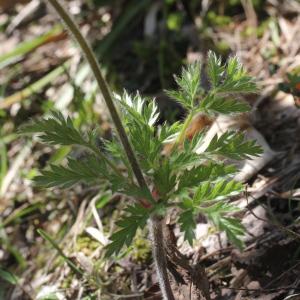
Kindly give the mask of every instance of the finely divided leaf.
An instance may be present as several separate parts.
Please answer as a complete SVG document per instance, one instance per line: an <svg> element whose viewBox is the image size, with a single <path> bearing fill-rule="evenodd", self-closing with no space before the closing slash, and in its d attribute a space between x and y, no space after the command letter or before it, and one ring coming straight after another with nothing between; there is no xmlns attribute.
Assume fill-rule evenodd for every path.
<svg viewBox="0 0 300 300"><path fill-rule="evenodd" d="M197 166L202 160L203 162L203 157L196 153L196 151L199 146L202 142L205 136L205 132L202 131L200 132L194 136L192 140L186 139L183 144L183 148L182 151L175 151L171 152L170 160L170 164L174 172L184 170L192 166Z"/></svg>
<svg viewBox="0 0 300 300"><path fill-rule="evenodd" d="M212 182L220 178L225 177L225 178L235 173L236 169L232 166L226 166L223 164L210 163L206 165L201 165L182 172L178 177L178 182L179 180L178 187L176 193L178 194L187 188L194 188L200 185L201 182L208 181Z"/></svg>
<svg viewBox="0 0 300 300"><path fill-rule="evenodd" d="M111 242L106 248L106 258L114 254L118 254L124 246L129 247L135 235L138 228L144 228L149 217L149 211L145 208L137 204L129 206L125 209L126 214L117 224L121 229L114 233L110 238Z"/></svg>
<svg viewBox="0 0 300 300"><path fill-rule="evenodd" d="M200 185L196 191L194 195L193 202L197 205L205 201L212 200L217 200L224 199L230 196L238 194L243 190L243 186L244 185L239 182L233 180L229 181L224 180L220 180L213 184L209 182L205 182L201 184Z"/></svg>
<svg viewBox="0 0 300 300"><path fill-rule="evenodd" d="M175 100L176 101L180 104L182 105L182 107L188 110L189 110L193 107L191 107L191 102L189 98L183 91L179 90L180 91L172 90L165 90L165 92L170 98Z"/></svg>
<svg viewBox="0 0 300 300"><path fill-rule="evenodd" d="M104 144L105 150L108 154L110 154L113 159L117 161L119 160L126 166L129 177L132 177L133 176L131 166L128 160L128 158L124 149L124 148L117 139L118 138L113 137L112 141L106 140Z"/></svg>
<svg viewBox="0 0 300 300"><path fill-rule="evenodd" d="M190 99L190 103L193 104L192 102L193 102L198 92L200 85L200 74L201 68L200 63L196 62L194 63L189 65L185 68L183 68L182 72L181 77L179 77L175 76L176 83L177 83L179 87Z"/></svg>
<svg viewBox="0 0 300 300"><path fill-rule="evenodd" d="M191 169L183 171L182 174L179 175L178 180L179 181L177 191L179 193L181 193L184 189L189 188L193 188L199 184L200 182L208 180L209 177L212 171L212 165L208 166L204 166L200 166L191 168Z"/></svg>
<svg viewBox="0 0 300 300"><path fill-rule="evenodd" d="M207 72L212 88L211 92L220 94L225 93L243 93L256 92L257 88L255 83L252 77L247 74L242 65L237 57L233 57L229 58L226 64L222 65L221 57L219 57L214 53L211 50L208 54Z"/></svg>
<svg viewBox="0 0 300 300"><path fill-rule="evenodd" d="M141 124L133 120L128 126L129 131L128 131L130 139L134 149L136 152L140 162L140 164L145 171L147 171L154 168L155 162L159 159L163 144L155 135L152 129L147 126L149 125Z"/></svg>
<svg viewBox="0 0 300 300"><path fill-rule="evenodd" d="M152 196L147 188L142 188L133 183L128 182L128 181L124 176L120 176L115 174L110 174L109 177L109 181L111 185L111 188L113 192L119 192L131 197L133 197L138 200L141 199L145 199L151 201L152 201Z"/></svg>
<svg viewBox="0 0 300 300"><path fill-rule="evenodd" d="M245 231L244 227L238 219L234 218L221 216L219 213L213 213L208 215L208 216L213 222L218 229L225 232L229 240L236 246L240 249L243 249L244 245L243 241L239 238L244 235Z"/></svg>
<svg viewBox="0 0 300 300"><path fill-rule="evenodd" d="M205 153L208 153L220 155L233 159L237 160L248 159L252 156L259 156L262 152L261 146L257 145L255 140L246 140L243 133L231 131L228 131L221 135L222 136L215 135L211 141L209 145L205 151Z"/></svg>
<svg viewBox="0 0 300 300"><path fill-rule="evenodd" d="M140 162L140 164L143 170L147 171L153 168L156 160L157 160L162 149L162 141L156 137L154 125L157 121L159 116L158 109L154 101L148 102L137 93L134 97L124 92L122 96L115 96L120 102L125 122L127 126L127 132L130 140ZM118 151L120 156L127 165L126 158Z"/></svg>
<svg viewBox="0 0 300 300"><path fill-rule="evenodd" d="M187 210L186 210L181 213L178 220L180 224L180 228L183 233L184 231L184 239L188 241L191 246L193 245L193 241L195 238L195 233L194 231L196 227L196 223L194 219L194 217L193 210L191 209Z"/></svg>
<svg viewBox="0 0 300 300"><path fill-rule="evenodd" d="M210 94L204 98L200 103L199 107L201 111L203 111L207 113L220 114L226 114L241 113L246 112L250 110L250 106L245 102L234 99L227 99L219 97L215 95Z"/></svg>
<svg viewBox="0 0 300 300"><path fill-rule="evenodd" d="M210 51L208 53L207 70L208 76L211 84L213 88L216 88L219 84L222 79L224 72L224 67L222 64L221 57L217 57L217 56L214 52Z"/></svg>
<svg viewBox="0 0 300 300"><path fill-rule="evenodd" d="M200 76L201 66L198 61L193 64L191 64L184 68L182 70L181 76L175 76L175 80L179 88L178 92L177 90L165 91L169 97L174 99L182 105L185 109L191 109L195 106L195 102L197 95L203 92L200 85Z"/></svg>
<svg viewBox="0 0 300 300"><path fill-rule="evenodd" d="M231 57L226 64L224 78L221 84L216 87L216 93L251 93L256 92L257 88L255 83L252 77L247 74L242 65L237 57Z"/></svg>
<svg viewBox="0 0 300 300"><path fill-rule="evenodd" d="M68 161L67 166L59 166L51 164L49 168L45 170L41 171L41 175L35 177L34 180L37 185L45 187L53 187L58 186L63 188L67 188L72 186L77 183L82 182L89 183L94 182L100 179L107 179L108 175L109 175L105 163L101 161L93 155L89 155L86 159L78 160L73 159L69 158Z"/></svg>
<svg viewBox="0 0 300 300"><path fill-rule="evenodd" d="M176 177L173 173L172 171L173 171L168 160L164 160L160 166L155 170L154 171L153 175L153 179L155 186L162 197L166 197L168 193L174 189L175 189L176 183Z"/></svg>
<svg viewBox="0 0 300 300"><path fill-rule="evenodd" d="M56 111L52 111L50 116L46 119L34 120L20 129L20 133L39 133L39 137L43 143L47 143L51 145L74 145L76 144L86 146L87 142L79 130L75 128L73 123L69 116L66 120L60 112Z"/></svg>
<svg viewBox="0 0 300 300"><path fill-rule="evenodd" d="M115 98L118 99L122 107L122 111L125 118L126 123L131 123L131 121L139 122L142 124L149 125L147 126L152 127L157 121L159 117L159 114L157 106L154 100L148 101L140 96L137 92L135 96L130 95L124 90L123 96L115 95Z"/></svg>
<svg viewBox="0 0 300 300"><path fill-rule="evenodd" d="M164 124L157 128L157 136L161 142L161 143L165 144L167 143L174 142L174 141L180 132L182 125L180 122L176 122L171 125L170 125L165 122Z"/></svg>
<svg viewBox="0 0 300 300"><path fill-rule="evenodd" d="M199 207L198 208L199 211L208 215L213 214L219 214L219 215L232 212L239 211L239 208L225 201L218 201L213 204L209 206L205 206Z"/></svg>
<svg viewBox="0 0 300 300"><path fill-rule="evenodd" d="M197 153L188 151L181 152L177 151L178 152L174 151L173 152L170 158L170 163L174 172L184 170L190 167L197 165L198 162L201 161L201 158Z"/></svg>

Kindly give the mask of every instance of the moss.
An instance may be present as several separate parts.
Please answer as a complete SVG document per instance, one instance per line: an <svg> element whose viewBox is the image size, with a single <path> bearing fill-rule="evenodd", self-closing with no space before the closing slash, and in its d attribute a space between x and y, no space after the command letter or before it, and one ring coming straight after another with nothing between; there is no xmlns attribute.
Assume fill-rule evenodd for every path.
<svg viewBox="0 0 300 300"><path fill-rule="evenodd" d="M81 252L88 256L95 250L99 247L99 242L96 241L85 234L81 234L83 235L78 236L76 243L76 251Z"/></svg>
<svg viewBox="0 0 300 300"><path fill-rule="evenodd" d="M134 261L138 263L146 263L151 257L151 246L149 240L145 239L142 235L143 234L139 233L134 240L132 248L131 256Z"/></svg>

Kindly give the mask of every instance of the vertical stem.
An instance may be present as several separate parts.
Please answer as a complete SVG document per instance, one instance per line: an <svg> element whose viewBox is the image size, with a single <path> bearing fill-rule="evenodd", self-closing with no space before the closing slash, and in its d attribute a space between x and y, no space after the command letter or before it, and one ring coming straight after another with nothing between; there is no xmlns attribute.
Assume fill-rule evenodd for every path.
<svg viewBox="0 0 300 300"><path fill-rule="evenodd" d="M91 68L100 89L109 111L114 124L127 155L133 171L138 182L141 188L147 189L148 188L134 153L131 146L112 98L111 93L107 84L104 78L101 73L100 66L90 46L85 38L84 38L76 24L59 1L55 0L48 0L51 4L55 10L65 23L67 27L73 35L75 39L81 48Z"/></svg>
<svg viewBox="0 0 300 300"><path fill-rule="evenodd" d="M150 220L150 226L152 238L152 245L153 257L155 264L156 269L159 283L162 293L164 300L175 300L171 287L168 275L167 268L167 262L166 253L164 247L164 238L163 233L164 219L156 215L153 215Z"/></svg>
<svg viewBox="0 0 300 300"><path fill-rule="evenodd" d="M186 132L193 118L194 114L194 113L192 110L187 117L184 123L181 131L177 141L175 141L179 144L180 144L184 141L185 135Z"/></svg>
<svg viewBox="0 0 300 300"><path fill-rule="evenodd" d="M185 120L185 121L182 128L180 133L178 137L175 141L171 149L171 151L177 149L177 146L182 144L184 140L185 136L185 134L193 118L195 112L191 111Z"/></svg>
<svg viewBox="0 0 300 300"><path fill-rule="evenodd" d="M126 153L135 176L140 187L147 190L151 196L151 194L145 180L138 162L131 146L125 130L123 126L114 103L108 86L101 72L100 67L92 50L85 38L84 38L76 24L58 0L48 0L55 10L65 23L79 45L87 60L93 72L99 87L107 106L114 124ZM160 286L164 299L165 300L175 300L171 288L169 281L167 270L166 254L163 245L163 224L161 219L157 216L153 216L150 221L150 230L152 231L153 241L153 254L159 279Z"/></svg>

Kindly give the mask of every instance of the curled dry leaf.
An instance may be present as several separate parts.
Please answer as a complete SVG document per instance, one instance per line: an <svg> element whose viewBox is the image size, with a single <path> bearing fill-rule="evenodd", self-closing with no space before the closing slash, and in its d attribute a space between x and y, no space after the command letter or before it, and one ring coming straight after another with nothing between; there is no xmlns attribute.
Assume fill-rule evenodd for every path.
<svg viewBox="0 0 300 300"><path fill-rule="evenodd" d="M87 227L85 230L88 234L103 245L105 246L109 243L108 239L104 236L103 232L102 232L96 228L92 227Z"/></svg>

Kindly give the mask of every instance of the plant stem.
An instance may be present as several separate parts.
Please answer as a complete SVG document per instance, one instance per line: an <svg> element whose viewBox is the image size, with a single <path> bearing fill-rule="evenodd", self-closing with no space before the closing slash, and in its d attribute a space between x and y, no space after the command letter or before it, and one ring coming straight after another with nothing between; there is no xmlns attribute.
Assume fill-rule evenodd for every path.
<svg viewBox="0 0 300 300"><path fill-rule="evenodd" d="M191 111L185 121L183 125L183 127L178 138L177 143L181 144L184 140L186 131L187 131L188 127L190 124L192 120L194 115L193 111Z"/></svg>
<svg viewBox="0 0 300 300"><path fill-rule="evenodd" d="M171 151L174 151L172 150L177 149L177 146L183 143L185 136L185 134L193 118L194 114L194 113L192 110L186 118L182 128L178 137L172 147Z"/></svg>
<svg viewBox="0 0 300 300"><path fill-rule="evenodd" d="M133 151L118 113L113 101L109 88L104 78L101 73L100 66L92 50L86 39L84 38L75 22L73 20L62 5L56 0L48 0L51 4L55 10L62 19L72 34L79 45L87 60L96 79L98 85L101 91L109 111L114 124L118 133L119 137L128 157L130 163L133 171L138 182L141 188L148 189L146 182L140 168L137 160Z"/></svg>
<svg viewBox="0 0 300 300"><path fill-rule="evenodd" d="M124 148L136 179L141 189L145 189L151 194L131 146L114 103L108 86L101 72L100 67L92 50L85 38L84 38L76 24L61 4L56 0L48 0L55 10L65 23L79 45L87 60L93 72L99 87L107 106L114 124L118 133L121 142ZM152 216L150 224L150 229L153 234L153 254L159 280L160 287L165 300L175 300L171 288L168 276L165 250L163 246L163 231L162 220L160 220L158 216ZM153 199L152 205L156 201Z"/></svg>
<svg viewBox="0 0 300 300"><path fill-rule="evenodd" d="M164 300L175 300L171 287L168 275L167 268L167 262L166 253L164 247L164 238L163 234L164 218L155 215L150 218L150 225L152 240L152 248L153 256L160 286L162 294Z"/></svg>

